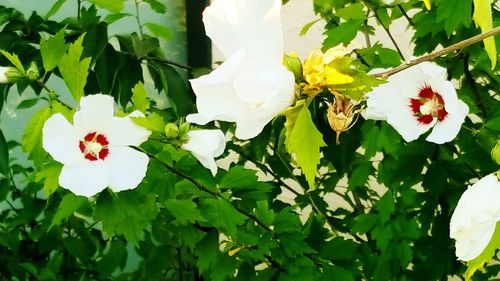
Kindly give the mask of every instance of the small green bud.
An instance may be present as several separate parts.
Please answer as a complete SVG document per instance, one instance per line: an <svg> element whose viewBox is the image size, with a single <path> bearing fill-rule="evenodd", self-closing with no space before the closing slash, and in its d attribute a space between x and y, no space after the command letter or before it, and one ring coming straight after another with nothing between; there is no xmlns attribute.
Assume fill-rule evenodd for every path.
<svg viewBox="0 0 500 281"><path fill-rule="evenodd" d="M179 135L179 129L176 125L172 123L168 123L165 127L164 131L167 138L172 139L177 138Z"/></svg>
<svg viewBox="0 0 500 281"><path fill-rule="evenodd" d="M500 139L498 139L496 144L494 148L491 151L491 156L494 161L499 165L500 165Z"/></svg>
<svg viewBox="0 0 500 281"><path fill-rule="evenodd" d="M34 81L38 79L39 77L39 71L37 66L35 62L32 62L26 72L26 75L30 81Z"/></svg>
<svg viewBox="0 0 500 281"><path fill-rule="evenodd" d="M5 84L10 83L14 83L24 78L24 74L16 68L12 67L0 67L0 83Z"/></svg>
<svg viewBox="0 0 500 281"><path fill-rule="evenodd" d="M290 55L285 54L283 58L283 65L294 74L295 80L297 83L303 80L303 73L302 64L300 60L297 56L297 55L293 53Z"/></svg>

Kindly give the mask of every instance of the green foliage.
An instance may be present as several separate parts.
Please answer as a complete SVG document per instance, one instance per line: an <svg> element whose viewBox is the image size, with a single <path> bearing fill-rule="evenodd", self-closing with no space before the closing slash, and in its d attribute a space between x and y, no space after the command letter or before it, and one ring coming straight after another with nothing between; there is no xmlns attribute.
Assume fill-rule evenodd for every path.
<svg viewBox="0 0 500 281"><path fill-rule="evenodd" d="M132 95L131 100L134 105L134 109L141 111L142 113L146 113L150 106L150 102L148 98L148 95L143 83L139 82L132 90Z"/></svg>
<svg viewBox="0 0 500 281"><path fill-rule="evenodd" d="M287 148L289 152L295 154L297 162L307 179L310 188L315 189L315 177L317 173L317 166L320 161L320 148L326 145L321 134L317 129L312 120L308 107L306 103L297 115L297 118L289 135Z"/></svg>
<svg viewBox="0 0 500 281"><path fill-rule="evenodd" d="M9 150L7 142L4 135L0 129L0 176L3 178L10 178L9 159Z"/></svg>
<svg viewBox="0 0 500 281"><path fill-rule="evenodd" d="M98 219L102 220L103 224L103 230L109 235L123 235L129 241L134 244L138 243L141 237L142 232L150 221L157 215L158 209L155 203L155 196L152 194L144 194L134 190L132 191L126 191L114 194L106 192L101 193L97 200L94 212L94 216ZM138 208L139 205L143 207Z"/></svg>
<svg viewBox="0 0 500 281"><path fill-rule="evenodd" d="M25 71L24 67L19 58L17 54L13 54L1 49L0 48L0 53L10 61L20 72L24 74L25 72Z"/></svg>
<svg viewBox="0 0 500 281"><path fill-rule="evenodd" d="M65 54L68 49L68 46L65 41L65 35L66 29L63 28L54 36L46 40L41 38L40 47L40 51L42 58L45 71L50 71L59 65L59 63Z"/></svg>
<svg viewBox="0 0 500 281"><path fill-rule="evenodd" d="M91 60L90 58L84 58L82 61L81 58L83 53L83 49L82 45L83 41L85 35L81 35L75 42L70 45L67 53L63 55L60 61L58 66L62 76L71 93L76 101L79 101L84 94L84 88L87 82L88 72Z"/></svg>

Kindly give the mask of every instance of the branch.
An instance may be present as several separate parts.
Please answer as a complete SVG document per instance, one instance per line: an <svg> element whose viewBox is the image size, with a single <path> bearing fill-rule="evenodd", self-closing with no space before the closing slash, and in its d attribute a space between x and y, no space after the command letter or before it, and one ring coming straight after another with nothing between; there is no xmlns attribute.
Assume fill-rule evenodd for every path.
<svg viewBox="0 0 500 281"><path fill-rule="evenodd" d="M436 51L432 53L419 57L413 60L407 62L397 67L387 71L374 75L375 77L379 77L386 78L392 75L404 70L408 68L426 61L429 61L433 59L447 54L461 49L484 40L486 38L500 34L500 26L499 26L486 33L480 34L452 45L441 50Z"/></svg>

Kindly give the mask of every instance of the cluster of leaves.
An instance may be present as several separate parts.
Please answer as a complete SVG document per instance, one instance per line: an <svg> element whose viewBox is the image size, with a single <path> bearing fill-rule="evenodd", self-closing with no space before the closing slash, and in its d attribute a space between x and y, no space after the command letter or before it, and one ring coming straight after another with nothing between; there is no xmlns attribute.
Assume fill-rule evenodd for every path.
<svg viewBox="0 0 500 281"><path fill-rule="evenodd" d="M227 170L221 169L215 178L188 153L165 142L164 128L166 123L177 121L195 108L186 80L187 73L166 61L160 49L158 37L168 37L166 27L145 23L151 35L144 32L112 36L119 40L113 44L108 37L109 26L130 14L122 13L124 0L103 1L93 0L82 5L78 15L60 22L49 20L66 1L58 0L45 17L33 14L27 18L16 10L0 6L0 48L11 54L1 59L0 64L22 68L36 62L41 78L15 84L21 94L30 86L38 96L35 101L44 105L32 117L21 140L7 140L0 130L0 252L0 276L5 279L24 280L229 280L440 280L465 273L466 267L455 259L453 242L449 237L449 220L458 199L469 182L499 169L489 156L500 132L497 69L493 69L481 45L475 45L439 59L439 63L448 68L450 78L460 82L459 94L477 118L467 120L461 132L451 144L435 145L421 140L407 143L386 123L359 120L344 136L338 146L326 116L324 101L316 99L300 102L292 111L295 126L303 129L287 131L287 118L280 116L258 136L250 141L228 143L225 155L237 153ZM70 118L74 109L66 104L74 104L82 96L101 92L111 95L128 112L136 109L146 113L148 117L135 120L153 131L153 137L141 146L151 158L146 178L136 189L117 193L106 191L91 199L76 196L58 186L57 177L61 167L41 149L41 127L54 111ZM327 22L324 49L351 42L360 30L372 35L371 18L388 30L394 20L407 20L410 28L414 29L415 55L432 51L439 45L447 46L481 32L472 25L472 0L434 0L429 12L421 1L412 0L398 6L383 6L377 1L313 0L314 8ZM366 69L395 67L403 60L398 53L375 42L372 46L356 50L357 60ZM154 90L167 98L170 105L166 110L148 98L147 75L152 77ZM51 79L63 79L71 97L47 89ZM23 165L8 152L20 146L30 155L30 163ZM0 87L0 112L7 96L15 94L12 84ZM498 267L492 266L474 277L483 280L498 274ZM153 10L163 14L166 6L157 0L143 0ZM287 153L291 150L317 149L294 159ZM223 130L233 130L232 124L220 123ZM493 8L493 17L498 19L498 11ZM308 172L301 163L307 163Z"/></svg>

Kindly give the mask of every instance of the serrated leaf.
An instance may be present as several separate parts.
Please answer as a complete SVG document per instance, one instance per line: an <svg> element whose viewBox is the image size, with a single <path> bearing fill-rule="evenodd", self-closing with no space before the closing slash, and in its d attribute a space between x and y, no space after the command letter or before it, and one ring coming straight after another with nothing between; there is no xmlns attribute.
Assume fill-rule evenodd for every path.
<svg viewBox="0 0 500 281"><path fill-rule="evenodd" d="M4 136L2 131L0 129L0 179L2 175L5 178L10 178L9 159L9 150L7 142Z"/></svg>
<svg viewBox="0 0 500 281"><path fill-rule="evenodd" d="M99 7L109 10L110 12L117 13L122 11L124 7L124 0L88 0L92 3L93 3Z"/></svg>
<svg viewBox="0 0 500 281"><path fill-rule="evenodd" d="M461 26L468 28L470 26L472 10L471 0L454 0L452 1L441 1L437 9L437 22L444 24L444 28L446 32L449 38L455 30Z"/></svg>
<svg viewBox="0 0 500 281"><path fill-rule="evenodd" d="M257 207L254 212L257 218L265 224L267 225L271 225L274 221L275 215L273 211L269 209L269 206L268 201L263 200L261 201L257 201Z"/></svg>
<svg viewBox="0 0 500 281"><path fill-rule="evenodd" d="M286 117L286 120L284 125L285 129L285 147L289 150L288 145L289 147L289 141L290 135L294 127L299 113L303 108L306 104L306 100L298 100L295 105L288 108L284 110L282 114Z"/></svg>
<svg viewBox="0 0 500 281"><path fill-rule="evenodd" d="M57 13L65 2L67 1L65 0L59 0L55 3L54 3L50 10L47 12L46 19L48 19Z"/></svg>
<svg viewBox="0 0 500 281"><path fill-rule="evenodd" d="M336 11L336 15L342 18L347 21L352 20L363 20L367 18L367 14L364 10L364 5L361 3L356 3L351 5L350 5Z"/></svg>
<svg viewBox="0 0 500 281"><path fill-rule="evenodd" d="M189 223L194 223L197 221L206 221L199 210L197 209L197 205L193 201L188 199L182 200L168 199L165 203L165 208L175 217L177 222L182 225L186 225Z"/></svg>
<svg viewBox="0 0 500 281"><path fill-rule="evenodd" d="M165 128L166 124L162 116L155 112L146 117L131 117L131 120L136 124L146 128L154 132L163 133Z"/></svg>
<svg viewBox="0 0 500 281"><path fill-rule="evenodd" d="M91 60L90 58L86 58L80 61L83 51L83 47L82 45L85 34L82 34L76 41L69 46L68 53L64 54L58 66L62 76L65 82L76 101L79 102L80 98L84 95L84 88L86 84Z"/></svg>
<svg viewBox="0 0 500 281"><path fill-rule="evenodd" d="M321 134L314 124L307 106L304 106L299 113L293 129L290 134L288 144L289 154L295 153L297 163L301 168L306 178L311 189L315 189L315 178L317 171L317 166L320 161L320 148L326 145Z"/></svg>
<svg viewBox="0 0 500 281"><path fill-rule="evenodd" d="M10 53L1 49L0 48L0 53L8 59L21 73L25 74L25 70L17 54Z"/></svg>
<svg viewBox="0 0 500 281"><path fill-rule="evenodd" d="M379 200L376 204L375 208L379 211L379 216L382 223L384 223L388 221L390 217L394 212L395 210L395 206L392 192L391 191L387 191Z"/></svg>
<svg viewBox="0 0 500 281"><path fill-rule="evenodd" d="M496 251L496 250L500 248L500 222L497 222L494 233L490 241L486 247L480 255L476 258L472 260L467 262L467 267L468 265L467 271L464 273L466 281L470 281L472 277L477 270L482 270L485 264L491 260Z"/></svg>
<svg viewBox="0 0 500 281"><path fill-rule="evenodd" d="M87 198L82 196L78 196L72 193L69 193L63 197L60 203L57 211L53 217L50 228L59 224L64 220L71 216L72 214L86 202L88 202Z"/></svg>
<svg viewBox="0 0 500 281"><path fill-rule="evenodd" d="M66 29L64 27L52 37L47 40L41 38L40 46L40 50L42 58L44 68L46 71L50 71L56 67L59 63L68 49L68 46L65 41L65 33Z"/></svg>
<svg viewBox="0 0 500 281"><path fill-rule="evenodd" d="M163 14L166 13L167 9L166 5L160 2L161 1L153 0L145 0L143 1L147 3L150 5L151 9L155 11L157 13Z"/></svg>
<svg viewBox="0 0 500 281"><path fill-rule="evenodd" d="M51 195L59 186L59 177L61 173L62 167L61 163L56 162L52 162L47 164L42 167L42 170L37 173L35 179L36 182L39 182L43 180L44 183L43 188L47 196Z"/></svg>
<svg viewBox="0 0 500 281"><path fill-rule="evenodd" d="M492 11L491 7L490 0L474 0L474 11L473 18L476 26L481 28L482 33L485 33L493 29L493 24ZM497 52L494 37L489 37L483 40L483 42L487 53L490 59L492 67L491 69L495 69L496 64L497 60Z"/></svg>
<svg viewBox="0 0 500 281"><path fill-rule="evenodd" d="M239 213L232 204L221 198L209 198L202 201L199 207L203 215L208 222L215 227L219 228L223 231L230 235L234 235L236 232L236 227L244 223L246 217Z"/></svg>
<svg viewBox="0 0 500 281"><path fill-rule="evenodd" d="M138 82L132 90L132 98L131 98L133 105L134 103L134 108L142 112L142 113L146 113L150 106L150 102L148 98L148 94L142 82Z"/></svg>
<svg viewBox="0 0 500 281"><path fill-rule="evenodd" d="M351 42L355 38L363 23L363 20L351 20L341 24L337 27L329 29L326 33L327 37L324 41L322 50L325 51L342 43L347 44Z"/></svg>
<svg viewBox="0 0 500 281"><path fill-rule="evenodd" d="M126 17L133 16L132 14L128 13L115 13L107 15L104 21L106 22L110 25L113 23Z"/></svg>
<svg viewBox="0 0 500 281"><path fill-rule="evenodd" d="M122 235L130 242L136 245L140 239L142 232L147 225L155 218L158 213L155 196L154 194L144 194L134 190L130 191L124 191L111 195L107 192L102 192L98 197L94 211L94 215L96 219L101 219L103 224L103 230L109 235L117 234Z"/></svg>
<svg viewBox="0 0 500 281"><path fill-rule="evenodd" d="M153 23L145 23L147 24L143 24L157 37L160 37L168 41L172 39L173 34L171 29L165 26Z"/></svg>
<svg viewBox="0 0 500 281"><path fill-rule="evenodd" d="M41 145L42 137L42 129L45 122L52 114L51 108L43 108L34 114L28 123L25 129L21 142L23 148L26 152L30 153L34 150L37 145Z"/></svg>

